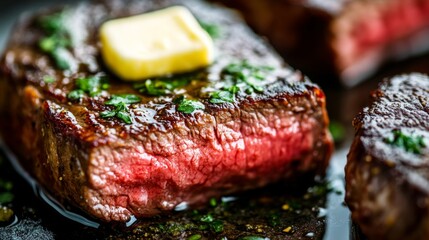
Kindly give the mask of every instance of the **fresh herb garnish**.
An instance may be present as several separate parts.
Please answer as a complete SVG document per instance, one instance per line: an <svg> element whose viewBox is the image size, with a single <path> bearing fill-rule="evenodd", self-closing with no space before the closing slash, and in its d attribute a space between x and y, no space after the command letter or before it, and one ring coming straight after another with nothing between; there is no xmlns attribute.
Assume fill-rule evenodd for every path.
<svg viewBox="0 0 429 240"><path fill-rule="evenodd" d="M211 198L209 202L210 206L214 208L215 207L217 206L217 202L216 198Z"/></svg>
<svg viewBox="0 0 429 240"><path fill-rule="evenodd" d="M210 97L210 101L211 103L218 104L228 102L232 103L235 102L236 95L240 90L240 88L236 86L233 86L229 87L225 87L223 88L219 91L211 93Z"/></svg>
<svg viewBox="0 0 429 240"><path fill-rule="evenodd" d="M6 204L12 202L14 198L14 195L10 192L4 192L0 193L0 204Z"/></svg>
<svg viewBox="0 0 429 240"><path fill-rule="evenodd" d="M200 25L213 39L218 38L221 34L220 27L217 25L201 21L199 21Z"/></svg>
<svg viewBox="0 0 429 240"><path fill-rule="evenodd" d="M262 93L264 90L262 83L266 76L266 74L274 70L272 67L264 66L254 66L250 64L246 61L242 61L238 63L234 63L230 64L224 68L222 72L225 82L229 82L230 84L218 91L210 93L210 102L216 104L224 103L228 102L231 103L235 102L236 94L239 92L243 91L248 94L255 92Z"/></svg>
<svg viewBox="0 0 429 240"><path fill-rule="evenodd" d="M102 76L90 76L92 77L78 78L76 81L76 89L72 91L68 94L68 98L73 101L79 100L87 94L91 97L93 97L98 96L101 92L103 90L107 90L109 87L109 85L106 77Z"/></svg>
<svg viewBox="0 0 429 240"><path fill-rule="evenodd" d="M423 136L415 136L407 135L402 132L399 130L393 130L393 138L386 138L385 141L387 143L404 149L405 151L416 154L421 154L421 152L422 148L426 147Z"/></svg>
<svg viewBox="0 0 429 240"><path fill-rule="evenodd" d="M127 124L131 124L132 122L132 118L128 107L130 104L139 103L141 100L138 96L130 94L125 94L121 95L113 95L110 100L106 101L105 105L111 106L115 106L113 110L108 110L101 113L99 114L103 118L107 118L116 117L121 120Z"/></svg>
<svg viewBox="0 0 429 240"><path fill-rule="evenodd" d="M240 240L269 240L269 238L262 237L256 236L248 236L240 238Z"/></svg>
<svg viewBox="0 0 429 240"><path fill-rule="evenodd" d="M178 105L177 107L177 111L184 112L182 113L190 114L197 110L204 110L205 108L204 104L200 102L195 100L191 100L187 99L182 95L174 100L173 102Z"/></svg>
<svg viewBox="0 0 429 240"><path fill-rule="evenodd" d="M13 188L13 186L12 182L8 181L3 181L5 180L0 179L0 204L4 204L12 202L14 198L14 196L11 192Z"/></svg>
<svg viewBox="0 0 429 240"><path fill-rule="evenodd" d="M50 55L54 60L58 68L63 70L67 70L71 68L71 63L73 60L71 53L66 49L72 46L72 42L70 36L70 34L64 23L66 13L64 12L57 13L47 16L40 18L39 23L40 27L45 31L46 36L42 38L39 42L39 46L42 51Z"/></svg>
<svg viewBox="0 0 429 240"><path fill-rule="evenodd" d="M206 215L202 216L200 219L201 222L206 223L208 227L212 230L217 233L221 232L224 230L224 226L223 222L219 220L215 220L210 213Z"/></svg>
<svg viewBox="0 0 429 240"><path fill-rule="evenodd" d="M138 90L142 93L152 96L160 96L172 94L175 89L185 86L192 80L192 78L185 76L181 76L179 77L163 78L149 79L141 83L134 84L134 88Z"/></svg>
<svg viewBox="0 0 429 240"><path fill-rule="evenodd" d="M245 89L246 93L259 92L263 92L263 86L261 86L261 81L265 80L266 74L274 70L274 67L264 66L252 66L249 62L245 60L238 63L229 64L223 71L225 78L230 79L238 83L245 83L248 87Z"/></svg>
<svg viewBox="0 0 429 240"><path fill-rule="evenodd" d="M50 84L48 83L53 83L57 80L52 76L47 75L42 78L43 82L47 83Z"/></svg>
<svg viewBox="0 0 429 240"><path fill-rule="evenodd" d="M189 237L188 238L187 240L199 240L203 237L199 234L195 234Z"/></svg>

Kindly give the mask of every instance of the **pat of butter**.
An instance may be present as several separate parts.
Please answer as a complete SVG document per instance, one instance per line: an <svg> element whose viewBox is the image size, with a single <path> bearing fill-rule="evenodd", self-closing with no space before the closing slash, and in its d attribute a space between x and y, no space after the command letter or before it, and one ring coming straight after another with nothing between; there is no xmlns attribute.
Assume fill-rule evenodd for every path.
<svg viewBox="0 0 429 240"><path fill-rule="evenodd" d="M111 20L103 24L100 29L100 35L102 46L101 50L102 56L107 66L115 73L124 80L132 81L159 76L190 71L210 65L213 61L214 57L213 50L213 42L208 34L199 24L187 8L176 6L157 11L140 15L119 19Z"/></svg>

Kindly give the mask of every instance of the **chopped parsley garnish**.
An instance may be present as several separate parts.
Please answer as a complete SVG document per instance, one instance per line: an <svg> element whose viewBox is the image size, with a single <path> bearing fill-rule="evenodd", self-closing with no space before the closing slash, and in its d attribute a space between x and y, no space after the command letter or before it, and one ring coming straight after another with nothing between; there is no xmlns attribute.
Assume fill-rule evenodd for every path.
<svg viewBox="0 0 429 240"><path fill-rule="evenodd" d="M71 68L71 61L73 61L73 58L71 54L67 49L67 48L72 46L72 42L71 40L69 31L64 23L66 13L64 11L62 12L53 14L48 16L44 16L39 19L39 23L40 27L45 31L46 36L42 38L39 42L39 46L42 51L50 55L54 60L58 68L63 70L67 70Z"/></svg>
<svg viewBox="0 0 429 240"><path fill-rule="evenodd" d="M190 114L197 110L204 110L205 108L204 104L200 102L199 101L186 99L184 96L180 96L174 100L174 103L177 104L177 111L182 112L188 114Z"/></svg>
<svg viewBox="0 0 429 240"><path fill-rule="evenodd" d="M200 25L213 39L218 38L221 34L220 27L217 25L201 21L199 21Z"/></svg>
<svg viewBox="0 0 429 240"><path fill-rule="evenodd" d="M260 93L264 92L263 81L268 73L274 70L274 68L266 66L254 66L250 64L246 61L240 61L242 62L230 64L223 69L222 73L225 81L230 83L228 86L224 87L220 90L210 94L210 102L216 104L228 102L232 103L235 102L236 94L239 92L243 91L248 94L251 94L255 92Z"/></svg>
<svg viewBox="0 0 429 240"><path fill-rule="evenodd" d="M103 90L107 90L109 87L109 85L106 77L102 76L89 76L91 77L79 78L77 79L75 85L76 83L76 89L70 92L67 97L71 100L75 101L79 100L87 94L91 97L93 97L98 96L101 92Z"/></svg>
<svg viewBox="0 0 429 240"><path fill-rule="evenodd" d="M195 234L187 238L187 240L198 240L202 239L202 236L199 234Z"/></svg>
<svg viewBox="0 0 429 240"><path fill-rule="evenodd" d="M170 77L151 79L145 80L144 82L140 83L136 83L134 86L135 89L139 90L139 92L152 96L162 96L172 94L175 89L185 86L192 80L192 78L187 76L178 76L176 77Z"/></svg>
<svg viewBox="0 0 429 240"><path fill-rule="evenodd" d="M14 195L11 193L13 186L12 182L8 181L3 181L5 180L0 179L0 204L4 204L12 202L14 198Z"/></svg>
<svg viewBox="0 0 429 240"><path fill-rule="evenodd" d="M215 207L217 206L217 202L216 198L211 198L209 202L210 206L214 208Z"/></svg>
<svg viewBox="0 0 429 240"><path fill-rule="evenodd" d="M262 237L256 236L248 236L240 238L240 240L269 240L269 238Z"/></svg>
<svg viewBox="0 0 429 240"><path fill-rule="evenodd" d="M399 130L393 130L393 138L387 138L386 137L385 142L391 145L399 147L404 149L405 151L416 154L421 154L421 152L422 148L426 147L423 136L417 136L407 135L402 132Z"/></svg>
<svg viewBox="0 0 429 240"><path fill-rule="evenodd" d="M213 231L217 233L221 232L224 230L224 226L223 222L219 220L215 220L212 216L211 214L209 214L202 216L200 219L200 221L207 224L207 226L202 225L202 228L208 227Z"/></svg>
<svg viewBox="0 0 429 240"><path fill-rule="evenodd" d="M131 104L138 103L142 100L138 96L130 94L124 94L122 95L112 95L111 99L105 102L105 105L109 106L113 106L115 108L112 110L108 110L101 113L99 114L103 118L110 118L115 117L121 120L127 124L132 124L132 119L128 106Z"/></svg>
<svg viewBox="0 0 429 240"><path fill-rule="evenodd" d="M48 83L53 83L57 80L52 76L47 75L42 78L43 82L47 83L50 84Z"/></svg>
<svg viewBox="0 0 429 240"><path fill-rule="evenodd" d="M210 100L210 102L216 104L228 102L232 103L235 102L236 92L237 94L240 90L240 88L236 86L230 86L232 87L223 88L219 91L211 93Z"/></svg>

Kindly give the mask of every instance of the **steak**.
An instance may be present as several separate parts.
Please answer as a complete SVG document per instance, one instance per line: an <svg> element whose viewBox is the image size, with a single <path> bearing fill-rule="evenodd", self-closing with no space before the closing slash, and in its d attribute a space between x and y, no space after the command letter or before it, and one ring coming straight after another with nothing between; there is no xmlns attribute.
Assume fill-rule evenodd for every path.
<svg viewBox="0 0 429 240"><path fill-rule="evenodd" d="M359 224L363 232L371 239L413 239L427 239L429 232L429 166L428 161L429 151L428 147L429 131L429 107L428 103L429 95L429 76L415 73L408 75L397 76L381 83L379 89L373 93L374 102L357 116L353 122L356 132L355 138L349 153L346 168L346 202L352 212L352 219Z"/></svg>
<svg viewBox="0 0 429 240"><path fill-rule="evenodd" d="M232 11L200 1L165 0L161 1L137 1L107 0L81 4L74 7L45 10L30 16L24 16L16 26L1 60L0 100L1 128L4 141L18 157L23 167L51 194L61 203L74 205L93 217L106 222L116 221L123 222L133 217L147 217L170 211L182 202L195 207L211 198L265 186L270 183L304 176L324 173L332 150L332 141L327 129L328 121L323 91L300 73L289 68L269 46L247 28ZM207 23L219 33L214 38L218 58L212 66L184 75L167 77L170 82L160 79L149 79L133 85L122 81L108 71L101 61L97 27L106 20L155 10L177 4L187 6L202 23ZM68 68L61 70L65 62L58 62L58 55L49 55L42 51L40 46L45 33L40 26L43 20L63 16L75 43L65 49ZM237 83L229 88L224 85L237 81L232 74L234 66L243 67L238 76L254 73L259 83ZM109 82L95 92L93 86L83 92L82 77ZM119 96L133 96L134 102L130 102L115 110L110 104ZM218 90L232 99L212 101L213 95ZM164 87L152 93L150 81L156 81ZM178 79L190 80L184 85L170 86ZM199 103L192 109L192 104L181 107L184 102ZM58 24L46 24L51 28L58 28ZM249 88L242 91L243 84Z"/></svg>
<svg viewBox="0 0 429 240"><path fill-rule="evenodd" d="M379 0L375 1L353 0L323 1L306 0L302 1L292 0L279 1L275 0L262 1L256 0L221 0L227 5L240 9L251 26L260 34L266 35L275 48L285 57L292 66L302 70L306 74L315 79L322 81L331 80L333 75L340 80L346 87L355 85L376 70L383 63L400 59L426 51L429 47L428 41L429 15L429 2L425 0Z"/></svg>

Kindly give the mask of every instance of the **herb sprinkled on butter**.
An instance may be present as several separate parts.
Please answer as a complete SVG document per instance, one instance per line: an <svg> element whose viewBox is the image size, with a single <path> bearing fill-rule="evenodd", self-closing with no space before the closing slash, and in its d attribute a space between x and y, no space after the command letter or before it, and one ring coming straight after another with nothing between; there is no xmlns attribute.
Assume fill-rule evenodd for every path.
<svg viewBox="0 0 429 240"><path fill-rule="evenodd" d="M132 122L132 118L128 107L130 104L139 103L141 100L138 96L130 94L125 94L121 95L113 95L110 100L106 101L105 105L109 106L113 106L115 108L112 110L108 110L101 113L99 114L103 118L107 118L116 117L121 120L127 124L131 124Z"/></svg>
<svg viewBox="0 0 429 240"><path fill-rule="evenodd" d="M204 104L200 102L199 101L186 99L184 96L180 96L174 100L174 103L177 104L177 111L182 112L188 114L190 114L197 110L204 110L205 108Z"/></svg>
<svg viewBox="0 0 429 240"><path fill-rule="evenodd" d="M386 137L385 142L391 145L399 147L404 149L405 151L416 154L421 154L421 152L422 148L426 147L423 136L414 136L405 134L399 130L395 130L391 133L393 133L393 138L387 138Z"/></svg>
<svg viewBox="0 0 429 240"><path fill-rule="evenodd" d="M110 87L109 86L107 79L105 76L89 76L91 77L79 78L77 79L75 85L76 83L76 89L72 91L68 94L68 99L72 100L73 101L79 100L87 94L91 97L93 97L98 96L101 92L102 90L106 90Z"/></svg>

